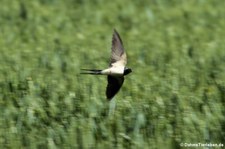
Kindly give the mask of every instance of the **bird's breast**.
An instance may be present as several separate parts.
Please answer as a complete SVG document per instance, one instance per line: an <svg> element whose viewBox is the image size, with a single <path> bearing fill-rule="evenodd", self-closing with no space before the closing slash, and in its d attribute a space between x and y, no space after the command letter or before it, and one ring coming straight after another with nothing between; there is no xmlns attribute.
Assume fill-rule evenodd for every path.
<svg viewBox="0 0 225 149"><path fill-rule="evenodd" d="M123 76L124 72L124 67L111 67L102 71L102 74L114 76Z"/></svg>

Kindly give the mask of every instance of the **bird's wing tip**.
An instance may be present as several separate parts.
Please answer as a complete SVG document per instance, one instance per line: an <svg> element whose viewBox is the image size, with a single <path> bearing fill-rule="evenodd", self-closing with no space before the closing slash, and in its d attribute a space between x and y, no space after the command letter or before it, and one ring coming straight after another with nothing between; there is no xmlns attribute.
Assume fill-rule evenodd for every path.
<svg viewBox="0 0 225 149"><path fill-rule="evenodd" d="M114 33L118 34L117 30L116 29L115 27L113 30Z"/></svg>

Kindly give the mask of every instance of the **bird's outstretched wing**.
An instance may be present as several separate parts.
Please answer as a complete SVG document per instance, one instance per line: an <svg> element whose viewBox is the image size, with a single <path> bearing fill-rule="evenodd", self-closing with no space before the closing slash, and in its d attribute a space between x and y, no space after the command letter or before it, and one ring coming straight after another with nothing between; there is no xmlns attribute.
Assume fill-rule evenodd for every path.
<svg viewBox="0 0 225 149"><path fill-rule="evenodd" d="M120 89L124 81L124 77L123 76L119 77L110 76L109 74L108 79L108 83L106 91L106 95L108 100L111 100Z"/></svg>
<svg viewBox="0 0 225 149"><path fill-rule="evenodd" d="M125 51L123 45L122 41L117 31L114 29L113 37L112 38L112 42L111 55L110 66L115 65L113 64L117 64L125 66L127 62L127 59Z"/></svg>

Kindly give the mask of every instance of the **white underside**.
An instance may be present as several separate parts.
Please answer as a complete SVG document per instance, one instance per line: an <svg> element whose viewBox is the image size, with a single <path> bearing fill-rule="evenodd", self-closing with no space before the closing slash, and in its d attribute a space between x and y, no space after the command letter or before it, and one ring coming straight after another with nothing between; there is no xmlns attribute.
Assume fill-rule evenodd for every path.
<svg viewBox="0 0 225 149"><path fill-rule="evenodd" d="M107 69L103 70L102 69L102 74L116 76L122 76L124 72L124 66L120 67L122 66L117 67L119 66L113 66Z"/></svg>

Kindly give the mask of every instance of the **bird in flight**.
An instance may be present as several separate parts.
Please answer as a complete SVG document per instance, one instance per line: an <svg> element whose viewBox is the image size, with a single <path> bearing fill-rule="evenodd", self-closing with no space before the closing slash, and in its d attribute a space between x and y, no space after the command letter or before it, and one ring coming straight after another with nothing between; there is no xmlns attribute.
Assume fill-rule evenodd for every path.
<svg viewBox="0 0 225 149"><path fill-rule="evenodd" d="M106 89L106 96L108 100L111 100L117 93L120 89L124 81L124 76L127 75L133 71L131 69L126 67L127 62L127 58L123 45L122 41L118 32L114 29L113 38L112 36L112 41L111 56L110 61L109 68L103 70L91 69L81 69L84 71L80 73L82 74L101 75L107 75L108 83Z"/></svg>

